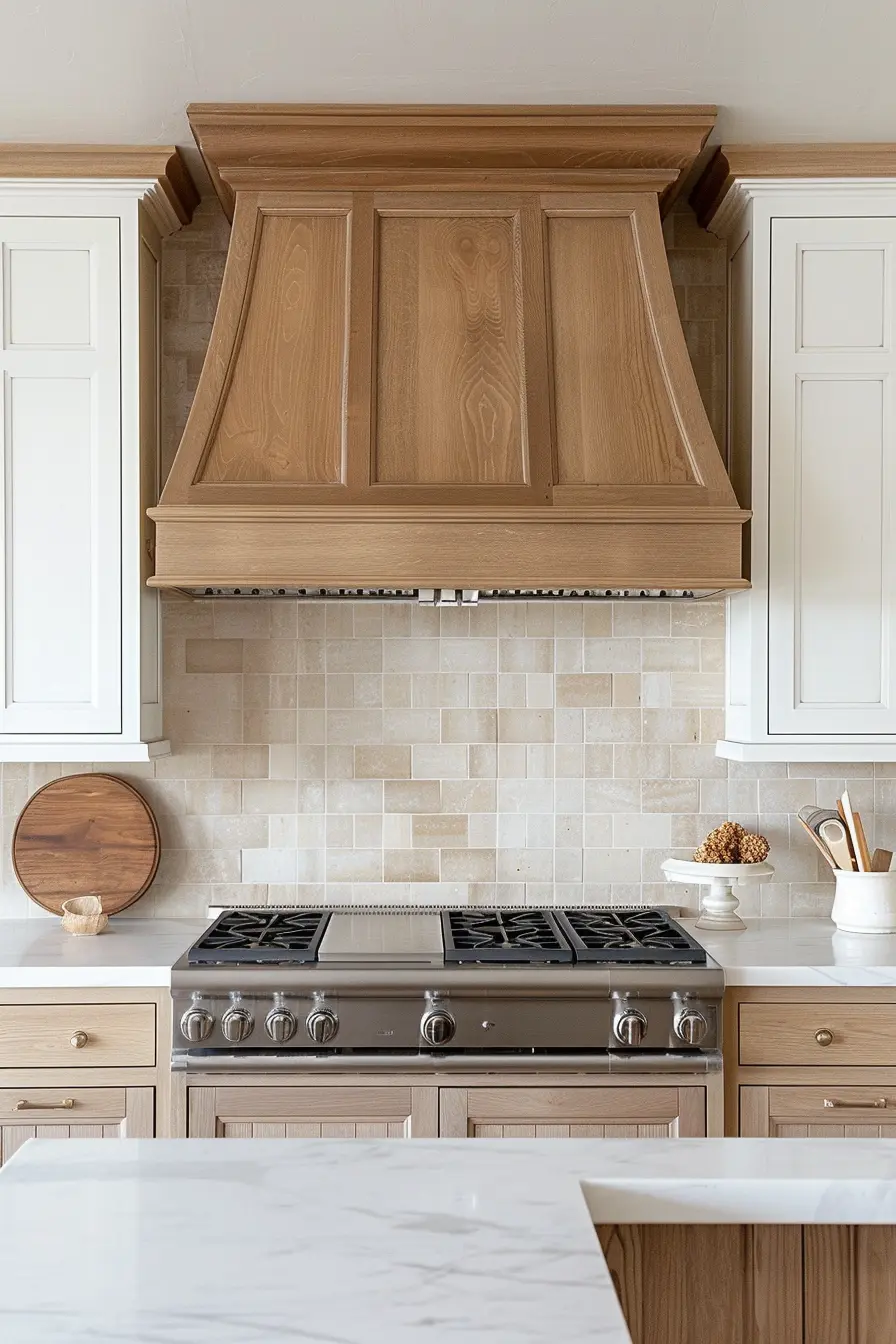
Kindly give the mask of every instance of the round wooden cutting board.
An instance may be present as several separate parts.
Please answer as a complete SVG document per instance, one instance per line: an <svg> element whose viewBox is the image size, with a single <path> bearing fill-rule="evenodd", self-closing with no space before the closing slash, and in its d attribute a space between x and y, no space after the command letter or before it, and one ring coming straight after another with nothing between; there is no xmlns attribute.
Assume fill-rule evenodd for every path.
<svg viewBox="0 0 896 1344"><path fill-rule="evenodd" d="M117 777L103 774L78 774L51 781L32 796L19 816L13 836L12 857L16 877L29 896L42 907L60 915L62 902L75 895L96 894L102 899L104 911L111 916L134 903L149 888L158 868L160 849L158 826L149 805L133 787Z"/></svg>

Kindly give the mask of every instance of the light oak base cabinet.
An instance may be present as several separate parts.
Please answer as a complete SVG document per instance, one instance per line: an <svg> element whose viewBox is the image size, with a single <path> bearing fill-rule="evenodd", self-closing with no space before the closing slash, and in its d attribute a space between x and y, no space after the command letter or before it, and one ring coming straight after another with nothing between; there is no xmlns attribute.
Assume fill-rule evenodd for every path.
<svg viewBox="0 0 896 1344"><path fill-rule="evenodd" d="M0 1163L5 1162L30 1138L152 1138L154 1134L154 1089L150 1087L61 1087L47 1088L0 1088Z"/></svg>
<svg viewBox="0 0 896 1344"><path fill-rule="evenodd" d="M581 1076L500 1081L484 1075L445 1077L369 1077L353 1076L283 1080L261 1076L233 1076L226 1079L197 1075L187 1083L176 1074L173 1133L199 1138L467 1138L627 1138L698 1137L721 1132L721 1078L684 1085L657 1085L647 1078L600 1084Z"/></svg>
<svg viewBox="0 0 896 1344"><path fill-rule="evenodd" d="M617 1087L517 1087L444 1088L440 1090L440 1132L441 1137L502 1138L637 1138L702 1137L706 1136L706 1105L704 1089L668 1087L633 1088Z"/></svg>

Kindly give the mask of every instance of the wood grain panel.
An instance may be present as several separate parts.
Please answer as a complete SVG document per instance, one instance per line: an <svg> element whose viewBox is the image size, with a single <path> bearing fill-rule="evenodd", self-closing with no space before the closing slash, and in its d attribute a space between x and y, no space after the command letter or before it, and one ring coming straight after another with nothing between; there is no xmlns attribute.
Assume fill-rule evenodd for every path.
<svg viewBox="0 0 896 1344"><path fill-rule="evenodd" d="M739 1061L741 1065L806 1065L833 1066L896 1065L896 1004L865 1005L857 1003L838 1002L831 1004L803 1004L741 1003L739 1014ZM820 1029L833 1033L833 1041L824 1047L814 1039Z"/></svg>
<svg viewBox="0 0 896 1344"><path fill-rule="evenodd" d="M154 1131L154 1093L151 1087L119 1089L87 1089L66 1087L53 1092L43 1089L17 1090L15 1100L27 1099L34 1102L58 1102L68 1097L75 1103L71 1109L42 1109L13 1111L9 1103L13 1091L0 1091L0 1164L5 1163L28 1139L125 1138L152 1138Z"/></svg>
<svg viewBox="0 0 896 1344"><path fill-rule="evenodd" d="M522 485L528 480L525 410L520 223L519 216L383 215L379 219L378 270L375 483L396 485Z"/></svg>
<svg viewBox="0 0 896 1344"><path fill-rule="evenodd" d="M856 1295L855 1262L855 1229L849 1226L806 1226L803 1230L804 1337L808 1344L858 1344L855 1333Z"/></svg>
<svg viewBox="0 0 896 1344"><path fill-rule="evenodd" d="M155 1004L86 1004L0 1005L0 1068L54 1068L152 1067L156 1061ZM87 1041L80 1047L72 1045L72 1039L78 1031L87 1035Z"/></svg>
<svg viewBox="0 0 896 1344"><path fill-rule="evenodd" d="M369 1138L436 1137L435 1088L382 1087L329 1085L322 1087L288 1084L276 1086L237 1085L224 1087L192 1086L188 1090L189 1137Z"/></svg>
<svg viewBox="0 0 896 1344"><path fill-rule="evenodd" d="M676 421L659 358L643 286L637 238L631 215L587 217L548 215L547 230L558 472L560 485L675 485L699 483Z"/></svg>
<svg viewBox="0 0 896 1344"><path fill-rule="evenodd" d="M896 1228L889 1226L857 1226L855 1230L856 1295L855 1304L856 1328L856 1344L878 1344L894 1331L896 1323L896 1276L893 1271L896 1264Z"/></svg>
<svg viewBox="0 0 896 1344"><path fill-rule="evenodd" d="M344 481L344 427L346 391L347 269L349 213L335 211L257 215L260 230L249 306L237 344L229 389L199 480L208 483L282 483L294 485L336 485Z"/></svg>
<svg viewBox="0 0 896 1344"><path fill-rule="evenodd" d="M468 1089L470 1114L479 1122L558 1122L566 1124L579 1120L603 1123L655 1123L675 1120L678 1115L678 1089L661 1087L649 1088L550 1088L530 1087L512 1088L500 1087Z"/></svg>

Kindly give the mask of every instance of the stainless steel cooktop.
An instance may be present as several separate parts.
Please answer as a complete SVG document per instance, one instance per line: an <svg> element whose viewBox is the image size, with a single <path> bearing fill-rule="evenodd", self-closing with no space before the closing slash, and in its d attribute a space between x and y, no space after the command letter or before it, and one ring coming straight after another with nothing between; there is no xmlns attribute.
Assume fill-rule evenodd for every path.
<svg viewBox="0 0 896 1344"><path fill-rule="evenodd" d="M233 910L223 913L172 970L174 1066L202 1070L305 1068L428 1067L468 1064L543 1067L603 1066L618 1068L652 1059L654 1068L705 1068L718 1053L723 976L719 967L678 923L660 909L462 909Z"/></svg>

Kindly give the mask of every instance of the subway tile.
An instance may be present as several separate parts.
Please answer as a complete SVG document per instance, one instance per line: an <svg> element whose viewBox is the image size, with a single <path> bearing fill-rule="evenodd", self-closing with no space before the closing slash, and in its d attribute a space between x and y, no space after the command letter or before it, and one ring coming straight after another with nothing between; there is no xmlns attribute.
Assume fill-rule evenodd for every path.
<svg viewBox="0 0 896 1344"><path fill-rule="evenodd" d="M468 819L465 815L439 814L415 814L412 821L412 847L434 848L456 847L467 842L468 834Z"/></svg>
<svg viewBox="0 0 896 1344"><path fill-rule="evenodd" d="M440 641L436 639L414 638L387 638L383 644L383 666L385 672L393 673L438 672L439 666Z"/></svg>
<svg viewBox="0 0 896 1344"><path fill-rule="evenodd" d="M471 702L471 681L475 679L478 683L494 680L490 674L474 674L472 678L468 673L417 672L412 675L412 705L417 708L464 708ZM479 702L483 704L494 703L490 697Z"/></svg>
<svg viewBox="0 0 896 1344"><path fill-rule="evenodd" d="M513 638L508 640L503 638L498 640L498 669L500 673L548 673L553 671L553 661L554 647L552 639Z"/></svg>
<svg viewBox="0 0 896 1344"><path fill-rule="evenodd" d="M384 785L384 810L388 813L437 812L441 810L441 797L442 783L437 779L416 778L408 781L386 781Z"/></svg>
<svg viewBox="0 0 896 1344"><path fill-rule="evenodd" d="M584 669L586 673L641 672L641 641L636 639L601 638L591 638L585 637L584 644Z"/></svg>
<svg viewBox="0 0 896 1344"><path fill-rule="evenodd" d="M444 744L434 745L425 744L412 746L412 777L416 779L429 779L466 778L468 774L468 763L467 746L463 744Z"/></svg>
<svg viewBox="0 0 896 1344"><path fill-rule="evenodd" d="M297 865L297 857L295 848L244 848L241 852L241 870L243 879L248 882L269 883L288 883L296 881Z"/></svg>
<svg viewBox="0 0 896 1344"><path fill-rule="evenodd" d="M555 677L557 706L570 707L599 707L611 705L613 679L609 673L590 673L588 674L560 674Z"/></svg>
<svg viewBox="0 0 896 1344"><path fill-rule="evenodd" d="M418 744L436 744L440 742L441 722L440 711L436 708L428 709L392 709L383 711L382 730L383 742L395 744L410 744L416 749Z"/></svg>
<svg viewBox="0 0 896 1344"><path fill-rule="evenodd" d="M497 799L497 785L495 780L489 779L455 780L447 779L441 784L441 807L447 813L473 813L480 812L489 813L495 811Z"/></svg>
<svg viewBox="0 0 896 1344"><path fill-rule="evenodd" d="M242 782L242 811L249 813L284 813L296 810L297 794L297 784L295 780L277 780L247 779Z"/></svg>
<svg viewBox="0 0 896 1344"><path fill-rule="evenodd" d="M502 882L534 881L541 882L552 882L554 874L553 869L554 850L527 848L500 848L496 851L497 869L497 881Z"/></svg>
<svg viewBox="0 0 896 1344"><path fill-rule="evenodd" d="M340 813L383 812L384 788L383 780L373 779L346 781L328 781L326 791L326 811Z"/></svg>
<svg viewBox="0 0 896 1344"><path fill-rule="evenodd" d="M498 672L498 641L494 639L470 639L441 639L440 644L440 670L447 672Z"/></svg>
<svg viewBox="0 0 896 1344"><path fill-rule="evenodd" d="M642 640L643 670L647 672L697 672L700 666L700 641L695 638L663 638Z"/></svg>
<svg viewBox="0 0 896 1344"><path fill-rule="evenodd" d="M262 640L248 639L243 642L243 670L248 673L266 673L295 674L298 670L298 644L296 640L278 639L271 639Z"/></svg>
<svg viewBox="0 0 896 1344"><path fill-rule="evenodd" d="M682 813L698 811L700 798L697 780L663 779L660 780L643 780L641 787L641 808L645 812ZM725 805L723 801L722 811Z"/></svg>
<svg viewBox="0 0 896 1344"><path fill-rule="evenodd" d="M554 712L549 710L509 709L498 709L498 740L502 743L513 743L554 742Z"/></svg>
<svg viewBox="0 0 896 1344"><path fill-rule="evenodd" d="M384 746L357 746L354 750L354 774L357 779L378 779L387 780L410 779L411 771L411 746L382 745Z"/></svg>
<svg viewBox="0 0 896 1344"><path fill-rule="evenodd" d="M441 877L443 881L494 882L496 877L496 852L494 848L462 848L458 849L444 848L440 850L441 870ZM411 852L436 854L436 851L418 851Z"/></svg>
<svg viewBox="0 0 896 1344"><path fill-rule="evenodd" d="M185 642L185 669L187 673L222 673L243 671L243 641L236 639L207 639L187 638Z"/></svg>
<svg viewBox="0 0 896 1344"><path fill-rule="evenodd" d="M584 711L584 734L586 743L636 743L641 740L642 728L642 712L633 708L589 708Z"/></svg>
<svg viewBox="0 0 896 1344"><path fill-rule="evenodd" d="M698 711L691 709L646 709L642 711L643 725L643 739L645 743L696 743L700 737L700 721Z"/></svg>
<svg viewBox="0 0 896 1344"><path fill-rule="evenodd" d="M381 882L383 878L383 849L364 850L354 848L348 849L328 848L326 855L326 874L327 882Z"/></svg>
<svg viewBox="0 0 896 1344"><path fill-rule="evenodd" d="M412 849L384 850L384 879L388 882L438 882L440 875L439 851L435 849Z"/></svg>
<svg viewBox="0 0 896 1344"><path fill-rule="evenodd" d="M603 601L583 603L583 634L588 637L609 637L612 633L613 607L611 603Z"/></svg>

